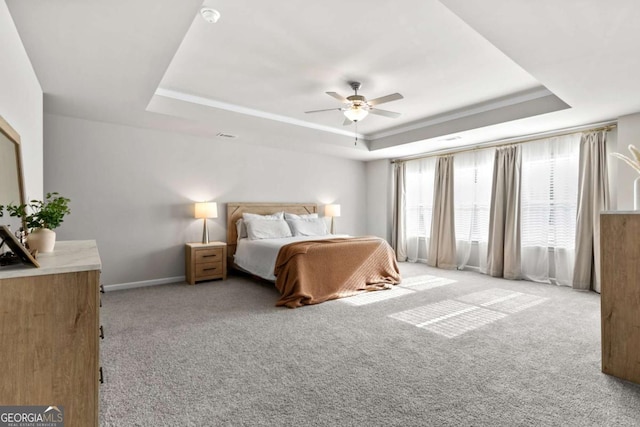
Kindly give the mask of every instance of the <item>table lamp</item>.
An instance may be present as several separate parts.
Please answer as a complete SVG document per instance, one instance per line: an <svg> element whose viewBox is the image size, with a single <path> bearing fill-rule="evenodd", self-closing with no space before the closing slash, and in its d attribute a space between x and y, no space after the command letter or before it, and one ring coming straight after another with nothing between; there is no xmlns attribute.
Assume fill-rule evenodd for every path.
<svg viewBox="0 0 640 427"><path fill-rule="evenodd" d="M209 240L207 224L207 218L218 218L217 203L213 202L199 202L195 204L195 218L200 219L204 219L203 231L202 242L204 244L208 244Z"/></svg>
<svg viewBox="0 0 640 427"><path fill-rule="evenodd" d="M334 234L334 217L340 217L341 212L340 209L340 205L338 204L331 204L325 206L325 216L331 217L331 234Z"/></svg>

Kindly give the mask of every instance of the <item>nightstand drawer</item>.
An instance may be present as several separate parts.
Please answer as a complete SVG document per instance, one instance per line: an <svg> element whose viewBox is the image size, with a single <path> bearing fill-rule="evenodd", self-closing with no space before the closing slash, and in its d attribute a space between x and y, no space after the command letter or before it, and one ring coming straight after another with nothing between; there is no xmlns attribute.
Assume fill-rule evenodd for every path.
<svg viewBox="0 0 640 427"><path fill-rule="evenodd" d="M223 276L223 271L222 260L217 262L205 263L196 264L195 268L195 272L196 280L200 278L216 276Z"/></svg>
<svg viewBox="0 0 640 427"><path fill-rule="evenodd" d="M204 263L208 263L219 262L223 261L223 248L210 248L208 249L199 249L195 251L195 263L197 264Z"/></svg>

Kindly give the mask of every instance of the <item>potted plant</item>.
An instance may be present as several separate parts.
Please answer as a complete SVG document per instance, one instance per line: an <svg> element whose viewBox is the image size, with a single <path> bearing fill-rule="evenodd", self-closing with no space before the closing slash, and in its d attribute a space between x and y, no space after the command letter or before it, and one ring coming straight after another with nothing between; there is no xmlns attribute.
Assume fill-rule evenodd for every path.
<svg viewBox="0 0 640 427"><path fill-rule="evenodd" d="M61 196L56 192L47 193L44 201L36 200L31 200L29 204L16 205L12 204L7 205L6 209L12 217L20 217L24 218L27 228L30 232L27 236L27 244L31 250L37 250L40 252L52 252L55 246L56 234L53 230L60 226L63 221L65 215L70 214L70 210L68 206L70 199Z"/></svg>

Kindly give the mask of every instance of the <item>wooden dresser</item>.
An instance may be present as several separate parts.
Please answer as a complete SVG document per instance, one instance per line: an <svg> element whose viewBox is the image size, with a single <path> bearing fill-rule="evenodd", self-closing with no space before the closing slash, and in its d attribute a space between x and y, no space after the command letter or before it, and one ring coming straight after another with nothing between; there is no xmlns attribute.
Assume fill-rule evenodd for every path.
<svg viewBox="0 0 640 427"><path fill-rule="evenodd" d="M98 426L99 344L101 332L99 317L101 263L95 241L57 241L54 253L38 255L39 268L24 265L0 267L0 368L0 405L36 406L45 405L64 407L64 427Z"/></svg>
<svg viewBox="0 0 640 427"><path fill-rule="evenodd" d="M602 341L602 372L640 384L640 212L607 212L600 215L601 267L601 319Z"/></svg>

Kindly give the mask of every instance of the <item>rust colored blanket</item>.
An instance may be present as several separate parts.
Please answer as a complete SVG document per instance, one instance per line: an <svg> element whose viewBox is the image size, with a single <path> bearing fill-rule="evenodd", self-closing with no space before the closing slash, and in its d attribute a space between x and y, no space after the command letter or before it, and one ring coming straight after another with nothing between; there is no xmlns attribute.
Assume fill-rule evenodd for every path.
<svg viewBox="0 0 640 427"><path fill-rule="evenodd" d="M364 291L384 289L400 282L401 278L394 252L385 240L375 237L357 237L353 238L340 238L292 243L284 246L280 249L275 265L276 287L282 295L276 305L293 308L357 294Z"/></svg>

